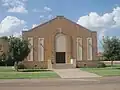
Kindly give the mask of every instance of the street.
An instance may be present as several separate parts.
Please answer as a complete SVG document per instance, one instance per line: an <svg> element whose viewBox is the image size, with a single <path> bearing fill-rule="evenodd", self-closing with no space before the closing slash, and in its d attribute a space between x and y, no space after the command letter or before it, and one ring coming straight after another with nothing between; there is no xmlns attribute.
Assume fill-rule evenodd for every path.
<svg viewBox="0 0 120 90"><path fill-rule="evenodd" d="M63 90L61 89L66 90L81 90L79 89L84 90L120 90L120 77L108 77L104 78L100 78L84 79L27 79L11 80L0 80L0 90L41 90L39 89L44 90Z"/></svg>

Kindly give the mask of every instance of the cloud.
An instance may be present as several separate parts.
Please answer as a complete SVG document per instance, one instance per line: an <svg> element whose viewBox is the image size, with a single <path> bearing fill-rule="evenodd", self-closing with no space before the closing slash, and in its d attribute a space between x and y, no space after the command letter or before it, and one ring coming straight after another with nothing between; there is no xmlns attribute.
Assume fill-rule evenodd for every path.
<svg viewBox="0 0 120 90"><path fill-rule="evenodd" d="M97 14L99 13L94 12L90 12L88 15L82 16L78 19L77 23L91 30L99 31L100 32L99 37L99 38L103 38L101 37L104 36L106 31L110 29L113 29L120 28L120 7L116 7L115 9L114 7L111 13L106 13L102 15Z"/></svg>
<svg viewBox="0 0 120 90"><path fill-rule="evenodd" d="M99 33L99 36L98 37L100 40L103 39L104 35L105 37L105 33L107 30L106 29L102 29Z"/></svg>
<svg viewBox="0 0 120 90"><path fill-rule="evenodd" d="M22 6L20 7L16 7L8 9L8 12L12 12L23 13L27 13L28 11Z"/></svg>
<svg viewBox="0 0 120 90"><path fill-rule="evenodd" d="M48 19L52 19L53 17L54 16L50 14L49 16L48 14Z"/></svg>
<svg viewBox="0 0 120 90"><path fill-rule="evenodd" d="M40 19L45 17L44 16L44 15L40 15Z"/></svg>
<svg viewBox="0 0 120 90"><path fill-rule="evenodd" d="M52 9L46 6L44 8L45 11L51 12L52 10Z"/></svg>
<svg viewBox="0 0 120 90"><path fill-rule="evenodd" d="M52 19L53 17L53 15L51 14L47 14L49 15L40 15L40 24L44 23Z"/></svg>
<svg viewBox="0 0 120 90"><path fill-rule="evenodd" d="M49 7L46 6L42 9L37 9L35 8L31 11L38 13L42 13L51 12L53 10Z"/></svg>
<svg viewBox="0 0 120 90"><path fill-rule="evenodd" d="M0 26L0 35L5 36L3 35L8 35L6 36L11 35L18 33L20 33L24 28L26 24L27 23L23 20L18 19L17 17L12 16L8 16L6 17L1 21Z"/></svg>
<svg viewBox="0 0 120 90"><path fill-rule="evenodd" d="M27 11L25 7L25 2L28 0L2 0L2 5L8 9L8 12L12 12L21 13L28 13L28 9Z"/></svg>
<svg viewBox="0 0 120 90"><path fill-rule="evenodd" d="M13 33L13 36L16 37L21 37L22 36L22 32L20 31L21 32L17 32Z"/></svg>
<svg viewBox="0 0 120 90"><path fill-rule="evenodd" d="M24 27L23 30L24 31L28 31L29 29Z"/></svg>
<svg viewBox="0 0 120 90"><path fill-rule="evenodd" d="M37 27L39 25L37 24L33 24L32 27L33 28Z"/></svg>
<svg viewBox="0 0 120 90"><path fill-rule="evenodd" d="M8 9L8 12L12 12L23 13L27 13L28 11L22 6L20 7L16 7Z"/></svg>
<svg viewBox="0 0 120 90"><path fill-rule="evenodd" d="M15 32L12 34L14 37L18 37L22 38L22 31L28 31L29 30L25 25L24 28L22 30Z"/></svg>
<svg viewBox="0 0 120 90"><path fill-rule="evenodd" d="M31 11L36 12L41 12L41 11L37 9L34 9Z"/></svg>
<svg viewBox="0 0 120 90"><path fill-rule="evenodd" d="M39 20L40 18L40 23L38 24L33 24L32 27L33 28L39 25L40 24L44 23L53 18L53 15L51 14L52 10L50 7L45 6L45 7L42 8L44 9L38 9L34 8L32 11L32 12L39 13L40 13Z"/></svg>

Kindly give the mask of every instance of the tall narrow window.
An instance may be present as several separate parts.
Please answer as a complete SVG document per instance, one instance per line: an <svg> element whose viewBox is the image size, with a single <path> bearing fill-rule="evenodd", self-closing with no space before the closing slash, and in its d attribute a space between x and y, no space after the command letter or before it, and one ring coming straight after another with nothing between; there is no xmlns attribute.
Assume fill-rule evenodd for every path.
<svg viewBox="0 0 120 90"><path fill-rule="evenodd" d="M77 38L77 60L82 60L82 38Z"/></svg>
<svg viewBox="0 0 120 90"><path fill-rule="evenodd" d="M87 38L87 60L92 60L92 38Z"/></svg>
<svg viewBox="0 0 120 90"><path fill-rule="evenodd" d="M38 61L44 61L44 38L38 38Z"/></svg>
<svg viewBox="0 0 120 90"><path fill-rule="evenodd" d="M29 37L28 40L30 44L30 46L29 46L31 50L28 56L28 61L33 61L33 38L31 37Z"/></svg>

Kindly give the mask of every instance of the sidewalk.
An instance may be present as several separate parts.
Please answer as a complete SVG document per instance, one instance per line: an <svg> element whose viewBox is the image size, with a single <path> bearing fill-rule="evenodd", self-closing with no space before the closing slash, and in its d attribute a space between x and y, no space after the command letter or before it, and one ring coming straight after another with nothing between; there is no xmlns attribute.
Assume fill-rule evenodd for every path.
<svg viewBox="0 0 120 90"><path fill-rule="evenodd" d="M57 73L61 78L68 79L75 79L79 78L77 79L82 78L89 78L98 77L102 77L93 73L88 73L90 72L83 71L79 69L53 69L53 71Z"/></svg>

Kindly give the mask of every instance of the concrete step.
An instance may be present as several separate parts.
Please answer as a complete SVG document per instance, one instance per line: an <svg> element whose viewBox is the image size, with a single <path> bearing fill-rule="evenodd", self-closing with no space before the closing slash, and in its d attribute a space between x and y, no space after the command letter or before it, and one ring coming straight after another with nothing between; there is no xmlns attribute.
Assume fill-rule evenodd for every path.
<svg viewBox="0 0 120 90"><path fill-rule="evenodd" d="M57 69L67 69L74 68L73 64L57 64L52 66L54 67L52 68Z"/></svg>

